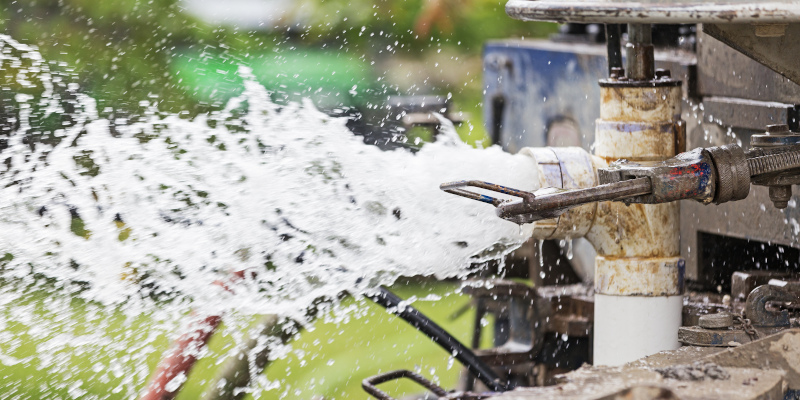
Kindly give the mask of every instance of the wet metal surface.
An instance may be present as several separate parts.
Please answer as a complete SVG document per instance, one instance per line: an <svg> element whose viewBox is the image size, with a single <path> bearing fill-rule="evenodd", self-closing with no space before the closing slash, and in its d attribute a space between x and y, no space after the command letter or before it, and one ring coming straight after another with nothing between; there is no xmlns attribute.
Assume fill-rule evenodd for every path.
<svg viewBox="0 0 800 400"><path fill-rule="evenodd" d="M765 25L741 24L707 24L703 25L704 32L786 77L796 83L800 84L800 70L797 66L799 61L798 54L800 50L800 43L796 40L800 32L800 25L797 18L789 23L781 25L782 31L775 34L765 34L759 30Z"/></svg>

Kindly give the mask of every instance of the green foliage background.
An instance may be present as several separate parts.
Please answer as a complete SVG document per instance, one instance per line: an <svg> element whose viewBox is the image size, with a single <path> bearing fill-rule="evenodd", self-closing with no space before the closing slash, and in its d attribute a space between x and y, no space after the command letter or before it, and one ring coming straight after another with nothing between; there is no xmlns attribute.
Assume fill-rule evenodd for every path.
<svg viewBox="0 0 800 400"><path fill-rule="evenodd" d="M317 93L315 99L321 106L367 107L394 93L451 93L459 107L473 116L459 131L469 141L484 139L480 114L481 99L480 52L482 44L489 39L545 36L556 29L553 24L533 24L512 20L504 14L504 0L303 0L279 23L262 31L247 31L228 26L215 26L193 18L177 0L0 0L0 28L15 40L37 46L53 70L61 71L80 85L80 90L96 98L101 117L116 118L139 114L142 100L156 103L161 111L194 115L215 109L241 91L241 79L236 73L240 64L251 67L257 80L275 93L276 101L291 101ZM307 398L319 394L341 399L366 398L358 386L361 378L394 368L434 370L444 387L453 387L460 372L458 366L447 368L448 356L410 328L375 307L359 303L370 310L364 319L341 325L321 322L314 331L299 336L297 347L319 355L306 362L293 355L272 365L266 375L271 379L285 379L292 390L285 398ZM90 355L74 355L76 376L46 375L24 367L0 367L7 382L24 382L26 386L14 389L39 399L54 394L46 382L81 378L80 366ZM464 341L471 328L469 315L447 323L447 315L466 300L452 295L441 302L420 305L421 309L455 332ZM196 398L215 375L215 360L207 359L199 364L181 398ZM451 293L452 286L412 287L400 288L402 296ZM231 344L222 334L212 341L211 350L221 351ZM435 62L443 74L469 78L449 80L429 76ZM58 119L43 121L32 129L45 131L64 122ZM25 336L24 327L9 323L10 334ZM21 357L32 352L36 343L16 349ZM9 87L13 74L5 71L0 86ZM419 31L419 21L431 21L427 35ZM30 298L34 305L46 301L46 294ZM411 76L410 83L393 80L398 76ZM96 394L108 393L109 387L98 385ZM327 336L342 337L327 347ZM152 344L165 350L167 343L165 339ZM404 393L412 389L408 386L392 388ZM146 318L136 324L146 331ZM115 355L94 355L96 361ZM40 374L36 379L26 379L32 374Z"/></svg>

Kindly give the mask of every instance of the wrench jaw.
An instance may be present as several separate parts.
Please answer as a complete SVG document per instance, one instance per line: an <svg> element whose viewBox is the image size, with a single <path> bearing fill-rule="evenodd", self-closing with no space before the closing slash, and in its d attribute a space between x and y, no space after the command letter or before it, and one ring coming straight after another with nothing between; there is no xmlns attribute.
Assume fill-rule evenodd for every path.
<svg viewBox="0 0 800 400"><path fill-rule="evenodd" d="M575 206L567 206L551 208L543 208L551 205L546 201L552 196L556 196L561 193L567 192L569 190L549 187L540 189L532 193L533 197L526 199L517 199L504 202L498 205L496 209L497 216L520 225L558 217L565 212Z"/></svg>

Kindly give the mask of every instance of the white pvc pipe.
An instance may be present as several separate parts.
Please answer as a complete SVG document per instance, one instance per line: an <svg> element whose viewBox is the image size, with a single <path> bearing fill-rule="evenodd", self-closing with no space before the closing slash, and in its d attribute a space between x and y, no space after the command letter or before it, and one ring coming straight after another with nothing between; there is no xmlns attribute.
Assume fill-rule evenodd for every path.
<svg viewBox="0 0 800 400"><path fill-rule="evenodd" d="M594 365L618 366L661 351L679 348L677 327L681 326L683 295L650 297L644 296L623 296L595 294L594 343Z"/></svg>

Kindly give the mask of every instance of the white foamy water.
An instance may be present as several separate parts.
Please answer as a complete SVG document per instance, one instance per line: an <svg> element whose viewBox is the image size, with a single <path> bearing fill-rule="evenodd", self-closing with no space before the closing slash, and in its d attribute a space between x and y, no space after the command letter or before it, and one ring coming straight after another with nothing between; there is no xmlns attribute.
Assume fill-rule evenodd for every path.
<svg viewBox="0 0 800 400"><path fill-rule="evenodd" d="M179 315L191 309L204 314L252 314L275 313L301 320L311 301L346 291L355 295L402 276L433 275L439 278L464 275L473 257L489 249L510 249L527 238L527 230L495 217L490 206L444 193L437 188L441 182L477 178L523 189L535 189L536 168L531 158L506 154L497 147L477 150L460 142L451 126L437 143L425 145L416 155L406 151L383 151L364 143L345 128L345 120L328 117L309 104L273 105L268 92L251 79L245 79L244 95L231 101L223 111L188 120L151 109L137 122L110 128L110 122L97 116L94 99L78 94L74 125L54 132L62 140L56 145L37 144L34 150L22 140L32 129L26 115L35 106L59 114L59 100L52 90L47 67L35 51L4 37L4 68L19 68L18 86L28 85L28 94L17 95L21 127L11 134L3 156L11 158L11 168L0 175L0 256L6 254L1 276L7 280L34 283L33 276L43 277L87 300L126 311L132 319L137 313L161 314L166 327L175 323L164 315ZM35 313L28 305L13 313L13 307L21 301L17 285L0 286L0 302L11 309L7 317L25 319L33 329L32 337L55 349L95 345L112 346L98 333L53 338L35 328ZM139 366L122 385L129 394L150 372ZM54 367L58 360L0 358L0 365L25 362ZM144 358L154 334L132 333L142 335L144 344L128 351ZM246 271L246 279L230 284L231 292L214 282L229 281L236 271ZM68 312L64 295L48 306L51 312ZM83 223L84 234L76 235L77 216ZM98 368L111 369L110 360Z"/></svg>

